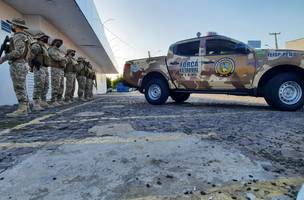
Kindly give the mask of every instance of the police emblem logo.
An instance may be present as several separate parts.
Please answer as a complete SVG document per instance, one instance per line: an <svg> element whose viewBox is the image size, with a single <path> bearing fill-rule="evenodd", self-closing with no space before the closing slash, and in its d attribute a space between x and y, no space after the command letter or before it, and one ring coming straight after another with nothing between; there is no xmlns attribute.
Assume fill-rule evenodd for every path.
<svg viewBox="0 0 304 200"><path fill-rule="evenodd" d="M234 73L235 69L235 65L234 61L230 58L223 58L219 60L218 60L215 65L215 71L217 76L226 77L230 76Z"/></svg>

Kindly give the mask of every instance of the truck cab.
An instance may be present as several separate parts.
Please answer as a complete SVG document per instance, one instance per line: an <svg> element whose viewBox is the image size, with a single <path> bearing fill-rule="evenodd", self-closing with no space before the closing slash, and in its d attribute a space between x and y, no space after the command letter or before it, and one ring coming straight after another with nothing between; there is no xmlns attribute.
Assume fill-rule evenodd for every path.
<svg viewBox="0 0 304 200"><path fill-rule="evenodd" d="M223 36L211 36L178 42L170 47L167 59L168 70L177 89L184 90L191 90L195 91L204 90L230 90L236 92L248 92L247 89L252 89L252 83L256 69L255 55L253 50L243 43Z"/></svg>

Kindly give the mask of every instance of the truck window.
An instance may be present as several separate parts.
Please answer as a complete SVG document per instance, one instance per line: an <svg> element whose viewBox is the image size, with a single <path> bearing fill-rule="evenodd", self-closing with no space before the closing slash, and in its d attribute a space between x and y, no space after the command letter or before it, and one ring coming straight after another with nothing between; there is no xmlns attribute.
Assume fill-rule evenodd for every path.
<svg viewBox="0 0 304 200"><path fill-rule="evenodd" d="M174 54L182 56L198 56L199 54L199 50L200 42L199 40L197 41L193 41L180 44L177 44L173 49Z"/></svg>
<svg viewBox="0 0 304 200"><path fill-rule="evenodd" d="M235 54L239 53L236 48L236 46L237 44L233 42L228 40L218 39L211 39L206 41L206 55L224 55Z"/></svg>

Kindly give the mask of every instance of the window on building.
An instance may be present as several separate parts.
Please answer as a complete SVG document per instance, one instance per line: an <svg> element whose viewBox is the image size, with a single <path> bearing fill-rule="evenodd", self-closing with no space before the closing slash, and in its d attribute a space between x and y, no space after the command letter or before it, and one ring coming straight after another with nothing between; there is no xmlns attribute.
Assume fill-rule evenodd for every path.
<svg viewBox="0 0 304 200"><path fill-rule="evenodd" d="M6 32L11 33L11 25L7 22L3 20L1 20L1 30L2 30Z"/></svg>
<svg viewBox="0 0 304 200"><path fill-rule="evenodd" d="M206 45L206 55L224 55L235 54L240 53L237 48L237 44L233 42L228 40L218 39L209 39L211 40L207 40Z"/></svg>
<svg viewBox="0 0 304 200"><path fill-rule="evenodd" d="M174 48L173 50L174 54L182 56L198 56L199 54L199 50L200 42L198 39L197 41L193 41L180 44L177 44Z"/></svg>

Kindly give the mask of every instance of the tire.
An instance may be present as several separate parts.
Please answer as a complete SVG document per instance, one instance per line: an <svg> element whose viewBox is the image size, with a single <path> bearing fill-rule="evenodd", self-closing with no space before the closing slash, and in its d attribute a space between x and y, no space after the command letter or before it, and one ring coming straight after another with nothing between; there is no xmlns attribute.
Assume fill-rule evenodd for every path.
<svg viewBox="0 0 304 200"><path fill-rule="evenodd" d="M172 92L171 95L170 95L173 100L177 103L182 103L189 99L190 95L190 93L180 93Z"/></svg>
<svg viewBox="0 0 304 200"><path fill-rule="evenodd" d="M165 104L169 96L169 90L167 82L163 79L159 78L157 78L149 80L145 86L145 97L148 102L149 103L153 105L160 105Z"/></svg>
<svg viewBox="0 0 304 200"><path fill-rule="evenodd" d="M291 73L283 73L285 74L281 74L277 75L271 79L270 79L266 85L264 97L266 101L272 108L283 111L293 111L298 110L302 108L304 104L304 82L300 77L295 74Z"/></svg>

